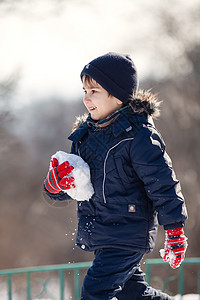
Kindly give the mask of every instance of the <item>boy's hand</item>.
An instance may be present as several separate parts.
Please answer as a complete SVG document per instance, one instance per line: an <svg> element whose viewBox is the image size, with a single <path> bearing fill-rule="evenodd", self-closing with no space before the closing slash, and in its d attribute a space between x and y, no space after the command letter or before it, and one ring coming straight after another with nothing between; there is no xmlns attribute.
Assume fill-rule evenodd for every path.
<svg viewBox="0 0 200 300"><path fill-rule="evenodd" d="M70 166L68 161L63 162L62 164L58 165L58 160L55 158L53 158L50 163L50 169L44 181L45 188L51 193L55 194L60 192L60 191L69 189L74 188L75 188L75 186L73 182L74 181L74 177L70 176L72 177L65 177L70 174L74 168L73 166Z"/></svg>
<svg viewBox="0 0 200 300"><path fill-rule="evenodd" d="M170 266L174 269L179 267L182 261L184 260L185 254L187 247L187 238L184 234L184 232L183 228L175 228L177 229L172 229L166 230L166 236L164 248L160 250L160 254L164 261L169 261Z"/></svg>

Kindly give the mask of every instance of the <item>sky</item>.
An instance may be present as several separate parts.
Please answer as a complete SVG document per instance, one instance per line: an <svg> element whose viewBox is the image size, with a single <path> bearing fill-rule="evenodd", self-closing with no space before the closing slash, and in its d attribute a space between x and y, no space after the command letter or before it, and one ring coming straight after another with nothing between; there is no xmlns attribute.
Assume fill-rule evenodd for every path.
<svg viewBox="0 0 200 300"><path fill-rule="evenodd" d="M110 51L130 54L137 67L141 84L146 78L153 77L163 78L169 73L167 58L173 54L174 59L178 58L177 70L184 68L188 72L192 71L182 55L183 50L183 42L166 35L160 26L162 17L161 12L169 9L170 15L178 20L183 17L183 13L176 14L181 10L185 12L197 3L197 0L190 1L182 0L177 0L175 5L173 0L156 0L152 1L144 0L125 0L121 1L113 0L72 0L32 0L22 1L3 1L0 6L0 71L0 82L17 75L18 82L14 97L16 106L22 106L38 99L47 99L51 97L63 98L69 100L82 96L82 88L80 78L81 69L91 60Z"/></svg>

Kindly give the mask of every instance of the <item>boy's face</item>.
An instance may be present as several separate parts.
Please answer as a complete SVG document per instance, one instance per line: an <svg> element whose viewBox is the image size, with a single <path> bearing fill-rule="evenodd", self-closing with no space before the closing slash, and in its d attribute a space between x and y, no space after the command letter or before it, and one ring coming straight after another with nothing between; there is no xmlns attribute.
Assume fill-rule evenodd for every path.
<svg viewBox="0 0 200 300"><path fill-rule="evenodd" d="M91 83L85 82L85 76L83 76L83 87L85 94L84 99L83 97L83 102L90 114L92 119L97 121L105 118L117 110L121 107L122 107L123 102L111 95L100 85L94 80L91 80Z"/></svg>

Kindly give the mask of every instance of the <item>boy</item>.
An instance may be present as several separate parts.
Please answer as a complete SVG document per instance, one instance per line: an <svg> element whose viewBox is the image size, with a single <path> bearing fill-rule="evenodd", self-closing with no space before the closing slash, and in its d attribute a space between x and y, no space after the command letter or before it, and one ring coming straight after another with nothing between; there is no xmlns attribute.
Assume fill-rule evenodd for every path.
<svg viewBox="0 0 200 300"><path fill-rule="evenodd" d="M164 226L166 234L165 246L161 253L165 261L169 261L171 267L177 268L184 258L187 243L183 228L187 214L179 182L175 176L170 159L165 150L165 145L161 136L153 124L152 118L159 113L159 104L156 98L148 91L138 91L138 81L135 65L129 56L115 53L108 53L93 60L82 69L81 77L85 94L83 101L89 113L88 117L80 121L75 130L68 138L73 141L71 153L81 156L90 167L91 179L95 192L89 201L78 202L78 221L77 246L86 251L94 251L95 255L93 265L88 271L83 283L81 300L98 300L117 299L121 300L144 299L172 299L171 297L152 288L144 281L144 274L140 269L139 264L144 254L153 250L155 243L157 231L157 223ZM73 178L70 174L73 168L66 162L58 166L58 161L52 161L53 170L49 171L44 183L46 192L53 200L66 200L70 198L64 190L74 188Z"/></svg>

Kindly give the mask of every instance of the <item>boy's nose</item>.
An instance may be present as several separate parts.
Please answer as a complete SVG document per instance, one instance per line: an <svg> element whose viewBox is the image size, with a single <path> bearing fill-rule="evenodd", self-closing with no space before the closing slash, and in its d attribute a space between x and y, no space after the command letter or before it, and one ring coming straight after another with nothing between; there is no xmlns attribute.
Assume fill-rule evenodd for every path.
<svg viewBox="0 0 200 300"><path fill-rule="evenodd" d="M89 95L85 94L84 98L83 99L84 103L85 102L91 101Z"/></svg>

